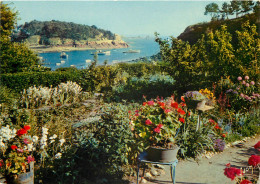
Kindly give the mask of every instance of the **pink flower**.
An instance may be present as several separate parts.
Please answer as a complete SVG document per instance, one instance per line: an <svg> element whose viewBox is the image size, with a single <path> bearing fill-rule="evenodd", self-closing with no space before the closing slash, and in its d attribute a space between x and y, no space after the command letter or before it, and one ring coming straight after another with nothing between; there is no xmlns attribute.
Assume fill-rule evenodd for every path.
<svg viewBox="0 0 260 184"><path fill-rule="evenodd" d="M244 81L242 81L242 84L245 85L247 83Z"/></svg>
<svg viewBox="0 0 260 184"><path fill-rule="evenodd" d="M255 82L253 81L250 82L251 85L255 85Z"/></svg>
<svg viewBox="0 0 260 184"><path fill-rule="evenodd" d="M249 87L250 86L249 83L246 83L246 87Z"/></svg>
<svg viewBox="0 0 260 184"><path fill-rule="evenodd" d="M249 80L249 76L245 76L245 80Z"/></svg>
<svg viewBox="0 0 260 184"><path fill-rule="evenodd" d="M152 123L148 118L145 122L146 125L151 125Z"/></svg>
<svg viewBox="0 0 260 184"><path fill-rule="evenodd" d="M161 129L159 127L155 127L157 128L154 128L154 132L156 133L160 133Z"/></svg>
<svg viewBox="0 0 260 184"><path fill-rule="evenodd" d="M167 113L171 112L171 110L169 109L165 109L164 112Z"/></svg>
<svg viewBox="0 0 260 184"><path fill-rule="evenodd" d="M242 93L241 92L240 97L244 98L246 96Z"/></svg>
<svg viewBox="0 0 260 184"><path fill-rule="evenodd" d="M159 125L156 127L161 128L163 127L163 124L157 124Z"/></svg>
<svg viewBox="0 0 260 184"><path fill-rule="evenodd" d="M154 105L154 101L149 101L146 103L150 106L153 106Z"/></svg>
<svg viewBox="0 0 260 184"><path fill-rule="evenodd" d="M243 180L239 183L242 184L252 184L252 182L248 180L244 179L246 180Z"/></svg>
<svg viewBox="0 0 260 184"><path fill-rule="evenodd" d="M241 79L243 78L239 76L237 79L239 81L243 80Z"/></svg>
<svg viewBox="0 0 260 184"><path fill-rule="evenodd" d="M256 165L257 167L260 163L260 156L256 155L251 155L251 156L248 161L248 164L255 167Z"/></svg>
<svg viewBox="0 0 260 184"><path fill-rule="evenodd" d="M26 138L22 141L26 144L29 144L29 140Z"/></svg>
<svg viewBox="0 0 260 184"><path fill-rule="evenodd" d="M19 148L18 147L17 152L23 153L23 149Z"/></svg>
<svg viewBox="0 0 260 184"><path fill-rule="evenodd" d="M26 159L28 163L35 161L35 160L30 154Z"/></svg>

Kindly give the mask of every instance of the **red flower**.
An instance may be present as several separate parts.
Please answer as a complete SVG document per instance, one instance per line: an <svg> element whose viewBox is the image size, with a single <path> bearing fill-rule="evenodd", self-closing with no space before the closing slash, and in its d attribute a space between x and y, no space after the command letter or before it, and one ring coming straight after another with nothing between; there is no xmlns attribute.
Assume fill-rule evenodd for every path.
<svg viewBox="0 0 260 184"><path fill-rule="evenodd" d="M231 167L229 168L225 168L224 171L224 175L225 175L232 180L234 180L237 174L238 177L239 176L243 175L243 174L240 169L235 168Z"/></svg>
<svg viewBox="0 0 260 184"><path fill-rule="evenodd" d="M31 129L32 128L28 125L26 125L22 128L27 131Z"/></svg>
<svg viewBox="0 0 260 184"><path fill-rule="evenodd" d="M154 132L159 133L160 133L161 129L159 127L155 127L157 128L154 128Z"/></svg>
<svg viewBox="0 0 260 184"><path fill-rule="evenodd" d="M222 137L225 138L226 136L226 134L222 134Z"/></svg>
<svg viewBox="0 0 260 184"><path fill-rule="evenodd" d="M181 99L184 103L185 101L184 96L181 96Z"/></svg>
<svg viewBox="0 0 260 184"><path fill-rule="evenodd" d="M145 106L147 103L148 102L143 102L143 106Z"/></svg>
<svg viewBox="0 0 260 184"><path fill-rule="evenodd" d="M176 102L172 103L171 102L171 106L176 109L178 109L178 103Z"/></svg>
<svg viewBox="0 0 260 184"><path fill-rule="evenodd" d="M158 103L161 108L162 108L166 105L164 104L166 103L162 102L159 101Z"/></svg>
<svg viewBox="0 0 260 184"><path fill-rule="evenodd" d="M251 156L248 161L248 164L254 166L258 166L260 162L260 156L256 155L251 155Z"/></svg>
<svg viewBox="0 0 260 184"><path fill-rule="evenodd" d="M246 180L241 181L240 184L252 184L252 182L248 180L244 179Z"/></svg>
<svg viewBox="0 0 260 184"><path fill-rule="evenodd" d="M128 111L129 115L131 112L132 111Z"/></svg>
<svg viewBox="0 0 260 184"><path fill-rule="evenodd" d="M19 130L15 133L19 136L21 136L27 133L27 131L25 129L21 129Z"/></svg>
<svg viewBox="0 0 260 184"><path fill-rule="evenodd" d="M229 163L225 165L227 166L225 167L230 167L232 165Z"/></svg>
<svg viewBox="0 0 260 184"><path fill-rule="evenodd" d="M163 127L163 124L157 124L159 125L156 127L161 128Z"/></svg>
<svg viewBox="0 0 260 184"><path fill-rule="evenodd" d="M154 105L154 101L149 101L146 103L150 106L153 106Z"/></svg>
<svg viewBox="0 0 260 184"><path fill-rule="evenodd" d="M185 115L185 111L180 108L179 108L177 112L181 114L181 115Z"/></svg>
<svg viewBox="0 0 260 184"><path fill-rule="evenodd" d="M10 148L13 150L17 149L17 146L16 145L12 145Z"/></svg>
<svg viewBox="0 0 260 184"><path fill-rule="evenodd" d="M164 112L167 113L171 112L171 110L169 109L165 109Z"/></svg>
<svg viewBox="0 0 260 184"><path fill-rule="evenodd" d="M258 141L254 146L254 148L260 151L260 141Z"/></svg>
<svg viewBox="0 0 260 184"><path fill-rule="evenodd" d="M3 160L0 160L0 168L4 165Z"/></svg>
<svg viewBox="0 0 260 184"><path fill-rule="evenodd" d="M179 121L183 123L186 121L182 118L179 118Z"/></svg>
<svg viewBox="0 0 260 184"><path fill-rule="evenodd" d="M148 118L145 122L146 126L147 125L153 124L152 123Z"/></svg>

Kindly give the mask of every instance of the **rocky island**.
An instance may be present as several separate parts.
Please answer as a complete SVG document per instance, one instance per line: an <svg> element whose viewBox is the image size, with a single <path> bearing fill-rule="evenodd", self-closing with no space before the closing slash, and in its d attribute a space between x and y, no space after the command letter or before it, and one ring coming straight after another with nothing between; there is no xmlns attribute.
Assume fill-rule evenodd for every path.
<svg viewBox="0 0 260 184"><path fill-rule="evenodd" d="M90 26L72 23L57 21L47 21L43 22L35 20L31 22L18 27L18 29L13 33L12 39L17 42L22 42L29 46L33 50L39 53L48 52L53 52L66 51L77 50L100 49L128 48L128 44L122 40L120 36L109 31L98 28L95 26Z"/></svg>

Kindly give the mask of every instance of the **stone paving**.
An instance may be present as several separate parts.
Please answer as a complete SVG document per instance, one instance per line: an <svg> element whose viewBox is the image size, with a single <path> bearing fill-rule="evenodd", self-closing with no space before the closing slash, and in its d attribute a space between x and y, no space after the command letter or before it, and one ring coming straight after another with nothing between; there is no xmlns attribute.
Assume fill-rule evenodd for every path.
<svg viewBox="0 0 260 184"><path fill-rule="evenodd" d="M224 152L213 155L211 158L203 158L197 163L193 160L180 161L176 169L176 184L235 184L235 181L232 181L224 175L224 169L226 164L230 163L232 167L236 167L238 168L248 166L248 161L249 157L253 154L259 154L259 152L252 147L260 140L260 135L257 136L249 139L245 142L240 143L235 145L235 144L228 148L224 150ZM160 176L152 177L147 177L140 183L155 184L171 184L170 169L165 166L165 175L163 172Z"/></svg>

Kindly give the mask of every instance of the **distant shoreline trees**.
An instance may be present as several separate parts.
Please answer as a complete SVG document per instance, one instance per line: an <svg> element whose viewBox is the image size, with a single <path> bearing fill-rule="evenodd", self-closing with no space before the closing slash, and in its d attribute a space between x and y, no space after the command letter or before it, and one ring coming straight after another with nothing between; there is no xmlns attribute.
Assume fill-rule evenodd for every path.
<svg viewBox="0 0 260 184"><path fill-rule="evenodd" d="M215 3L211 3L207 5L206 4L204 15L211 15L211 21L223 19L221 20L228 19L229 14L230 15L234 15L235 14L237 19L238 18L240 14L241 15L249 13L253 11L255 12L259 12L259 10L260 2L258 1L254 2L253 0L242 0L244 1L238 0L233 0L229 3L225 2L223 3L221 8Z"/></svg>

